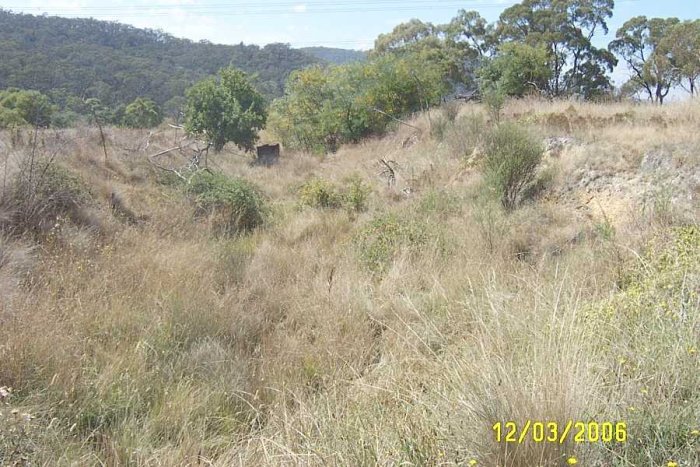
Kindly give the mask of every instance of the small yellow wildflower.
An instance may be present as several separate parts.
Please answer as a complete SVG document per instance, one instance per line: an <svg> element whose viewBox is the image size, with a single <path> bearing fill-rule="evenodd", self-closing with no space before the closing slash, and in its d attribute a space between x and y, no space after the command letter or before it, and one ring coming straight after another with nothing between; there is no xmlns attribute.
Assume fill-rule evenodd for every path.
<svg viewBox="0 0 700 467"><path fill-rule="evenodd" d="M472 466L476 466L478 464L477 460L473 459L471 461L470 459L469 465Z"/></svg>
<svg viewBox="0 0 700 467"><path fill-rule="evenodd" d="M688 353L691 355L695 354L696 352L697 354L697 349L694 347L692 347L688 349Z"/></svg>
<svg viewBox="0 0 700 467"><path fill-rule="evenodd" d="M632 406L628 407L628 409L631 413L632 412L636 411L636 407Z"/></svg>
<svg viewBox="0 0 700 467"><path fill-rule="evenodd" d="M669 461L667 464L667 467L678 467L678 463L673 461Z"/></svg>
<svg viewBox="0 0 700 467"><path fill-rule="evenodd" d="M579 462L578 461L575 457L572 456L567 459L567 464L570 465L575 465Z"/></svg>
<svg viewBox="0 0 700 467"><path fill-rule="evenodd" d="M693 436L700 436L700 430L696 429L695 429L690 432L690 434Z"/></svg>

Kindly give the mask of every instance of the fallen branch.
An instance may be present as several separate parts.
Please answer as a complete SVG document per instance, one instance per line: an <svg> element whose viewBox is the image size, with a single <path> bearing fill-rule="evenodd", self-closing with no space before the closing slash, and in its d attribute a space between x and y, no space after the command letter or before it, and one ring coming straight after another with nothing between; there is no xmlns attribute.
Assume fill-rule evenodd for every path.
<svg viewBox="0 0 700 467"><path fill-rule="evenodd" d="M386 168L379 174L386 177L387 177L387 183L390 188L396 181L396 169L391 165L397 165L399 164L392 160L388 161L384 159L379 159L379 163Z"/></svg>
<svg viewBox="0 0 700 467"><path fill-rule="evenodd" d="M193 141L183 146L181 145L180 145L164 150L152 155L148 156L149 160L150 159L161 156L174 151L177 150L182 150L196 143L196 141Z"/></svg>
<svg viewBox="0 0 700 467"><path fill-rule="evenodd" d="M161 170L169 172L174 174L181 179L187 183L189 183L189 180L182 175L181 173L174 169L168 168L158 164L156 162L149 158L149 162L155 167Z"/></svg>
<svg viewBox="0 0 700 467"><path fill-rule="evenodd" d="M422 133L422 130L419 128L406 122L399 119L375 107L371 107L370 109L381 114L386 116L402 124L412 128Z"/></svg>

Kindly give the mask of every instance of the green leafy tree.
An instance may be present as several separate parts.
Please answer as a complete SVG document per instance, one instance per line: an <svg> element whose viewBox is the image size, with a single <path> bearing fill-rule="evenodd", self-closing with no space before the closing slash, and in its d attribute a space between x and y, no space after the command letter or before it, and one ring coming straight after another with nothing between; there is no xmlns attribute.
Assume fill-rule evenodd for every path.
<svg viewBox="0 0 700 467"><path fill-rule="evenodd" d="M656 103L661 104L679 78L678 68L674 65L671 50L671 45L667 39L670 33L680 23L677 18L648 18L644 16L638 16L626 21L616 34L616 39L609 44L609 49L619 55L624 59L632 73L631 80L635 83L636 87L645 91L649 99Z"/></svg>
<svg viewBox="0 0 700 467"><path fill-rule="evenodd" d="M0 107L2 111L4 126L16 126L24 124L29 124L33 126L48 127L51 121L51 116L55 110L48 97L37 91L31 90L23 90L11 88L4 91L0 91Z"/></svg>
<svg viewBox="0 0 700 467"><path fill-rule="evenodd" d="M314 67L294 73L288 83L285 97L274 102L271 117L271 126L287 146L319 152L335 150L339 144L346 142L356 142L365 137L382 133L396 119L414 112L437 105L446 91L441 68L437 63L423 62L420 55L408 54L397 55L389 54L374 57L366 62L326 68Z"/></svg>
<svg viewBox="0 0 700 467"><path fill-rule="evenodd" d="M448 24L436 25L414 19L396 26L391 33L381 34L377 39L371 55L375 57L390 54L402 57L409 55L417 57L424 63L440 67L442 72L442 80L454 85L459 84L472 85L474 80L474 72L479 65L481 59L486 53L492 41L488 24L477 12L461 10Z"/></svg>
<svg viewBox="0 0 700 467"><path fill-rule="evenodd" d="M18 111L14 109L10 109L0 106L0 129L9 128L14 128L22 126L27 125L27 123Z"/></svg>
<svg viewBox="0 0 700 467"><path fill-rule="evenodd" d="M495 58L487 62L479 71L480 85L483 95L490 91L497 90L505 95L519 97L533 91L539 92L547 87L552 71L549 65L550 54L542 45L537 47L519 43L505 43L500 48Z"/></svg>
<svg viewBox="0 0 700 467"><path fill-rule="evenodd" d="M160 109L154 101L139 97L130 104L126 106L123 121L126 126L132 128L151 128L160 124L163 119Z"/></svg>
<svg viewBox="0 0 700 467"><path fill-rule="evenodd" d="M692 21L685 21L674 26L662 40L661 48L669 51L671 55L671 60L676 68L681 85L693 96L697 93L697 82L700 77L700 20L694 20Z"/></svg>
<svg viewBox="0 0 700 467"><path fill-rule="evenodd" d="M611 84L605 73L611 72L616 63L614 55L604 49L598 49L592 45L592 38L600 31L608 33L606 20L612 16L614 0L523 0L522 2L507 9L501 14L496 29L496 33L500 42L519 42L535 47L544 47L550 56L548 62L551 70L549 82L544 90L553 97L578 93L586 98L610 90Z"/></svg>
<svg viewBox="0 0 700 467"><path fill-rule="evenodd" d="M218 79L210 78L198 83L187 91L186 120L186 128L188 132L204 137L217 153L228 142L232 142L242 149L252 150L258 138L258 133L266 124L267 114L263 98L253 87L245 73L234 68L230 67L220 70Z"/></svg>

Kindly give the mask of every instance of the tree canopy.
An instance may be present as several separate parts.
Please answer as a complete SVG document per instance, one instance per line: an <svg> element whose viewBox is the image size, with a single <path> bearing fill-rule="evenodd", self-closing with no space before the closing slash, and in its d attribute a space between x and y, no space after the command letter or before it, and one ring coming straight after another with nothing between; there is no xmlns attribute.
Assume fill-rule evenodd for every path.
<svg viewBox="0 0 700 467"><path fill-rule="evenodd" d="M617 31L615 40L610 43L609 48L623 58L632 72L631 82L636 88L646 92L650 100L662 104L672 87L679 79L679 70L673 63L670 44L665 39L672 30L680 21L676 18L655 18L649 19L644 16L638 16L629 20Z"/></svg>
<svg viewBox="0 0 700 467"><path fill-rule="evenodd" d="M285 96L273 103L271 114L271 126L288 147L319 151L332 151L341 143L358 141L362 138L376 134L381 134L394 119L438 104L447 90L442 79L442 70L438 64L423 61L415 55L398 56L390 54L374 57L366 62L334 67L313 67L293 73L288 82Z"/></svg>
<svg viewBox="0 0 700 467"><path fill-rule="evenodd" d="M229 140L244 150L252 150L258 138L258 131L264 127L267 116L263 97L255 90L245 73L232 67L220 70L218 78L208 78L198 83L187 91L186 120L186 128L188 132L202 136L213 146L215 151L220 151Z"/></svg>
<svg viewBox="0 0 700 467"><path fill-rule="evenodd" d="M31 90L20 90L15 88L11 88L4 91L0 91L0 128L14 127L18 126L27 125L46 127L50 124L52 115L56 108L51 104L47 96L37 91Z"/></svg>
<svg viewBox="0 0 700 467"><path fill-rule="evenodd" d="M540 47L546 49L549 56L550 76L544 91L553 97L576 94L587 98L610 91L612 86L606 73L612 71L617 61L611 52L593 46L592 39L599 31L608 32L607 20L613 16L614 0L525 0L507 9L502 13L496 26L497 42L520 42L536 48Z"/></svg>
<svg viewBox="0 0 700 467"><path fill-rule="evenodd" d="M160 106L168 107L169 101L183 95L186 89L199 80L215 74L219 69L232 65L254 76L255 85L268 100L282 95L285 81L291 72L319 62L318 58L284 44L270 44L264 47L253 45L218 45L203 41L197 42L176 38L161 31L138 28L120 23L81 18L65 18L17 14L0 9L0 89L10 87L36 90L48 95L59 106L81 111L80 104L87 98L98 98L107 107L125 106L139 97L151 99Z"/></svg>
<svg viewBox="0 0 700 467"><path fill-rule="evenodd" d="M126 106L123 119L125 126L133 128L151 128L160 124L163 119L161 111L155 102L149 99L139 97L127 106Z"/></svg>

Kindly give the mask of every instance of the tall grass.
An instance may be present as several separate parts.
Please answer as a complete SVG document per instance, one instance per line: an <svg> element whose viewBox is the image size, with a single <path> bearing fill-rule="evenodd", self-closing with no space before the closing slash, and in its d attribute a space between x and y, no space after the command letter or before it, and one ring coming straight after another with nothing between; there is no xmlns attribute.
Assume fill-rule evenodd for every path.
<svg viewBox="0 0 700 467"><path fill-rule="evenodd" d="M50 235L19 235L5 230L0 241L0 464L71 465L532 465L560 466L575 457L579 465L699 465L698 336L698 214L688 180L700 162L691 148L700 143L698 105L668 106L661 117L673 122L671 131L650 119L660 110L638 106L632 118L591 131L592 121L628 111L625 106L576 105L576 114L585 117L573 130L576 143L561 152L546 194L512 212L484 194L482 173L454 151L478 155L487 141L478 134L452 131L472 122L458 116L440 143L429 136L426 116L417 116L408 127L382 138L343 148L325 161L308 154L289 155L273 168L254 167L227 151L209 161L217 175L204 174L189 194L158 183L160 174L144 157L169 147L177 135L167 131L151 137L148 152L136 147L147 136L137 131L105 129L114 147L131 148L104 165L96 130L65 130L57 162L90 195L86 200L103 229L95 229L68 215ZM498 421L626 421L630 435L627 443L498 443L491 427ZM677 165L668 179L675 215L636 208L649 201L639 160L663 144ZM501 120L528 120L541 135L564 136L537 115L567 113L568 104L507 102ZM310 208L299 209L300 191L311 175L333 187L343 209L325 209L314 194ZM142 221L134 224L116 221L109 207L111 188L118 189ZM14 163L26 153L28 137L14 149L2 132L0 147ZM396 181L389 187L379 173L378 158L395 161ZM230 236L202 226L202 214L212 221L233 222ZM466 104L459 114L480 116L484 109Z"/></svg>

